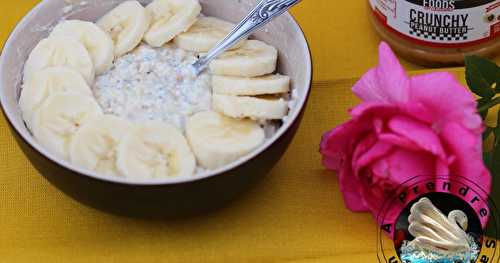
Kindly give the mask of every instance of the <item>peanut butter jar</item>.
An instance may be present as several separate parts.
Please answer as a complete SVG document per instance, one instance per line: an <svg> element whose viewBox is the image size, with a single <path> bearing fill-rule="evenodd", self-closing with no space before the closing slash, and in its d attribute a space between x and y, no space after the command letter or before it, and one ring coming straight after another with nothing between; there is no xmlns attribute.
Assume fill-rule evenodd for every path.
<svg viewBox="0 0 500 263"><path fill-rule="evenodd" d="M465 55L478 55L484 57L492 57L500 53L500 0L368 0L371 9L370 14L374 27L384 41L388 42L400 55L413 62L427 66L447 66L463 64Z"/></svg>

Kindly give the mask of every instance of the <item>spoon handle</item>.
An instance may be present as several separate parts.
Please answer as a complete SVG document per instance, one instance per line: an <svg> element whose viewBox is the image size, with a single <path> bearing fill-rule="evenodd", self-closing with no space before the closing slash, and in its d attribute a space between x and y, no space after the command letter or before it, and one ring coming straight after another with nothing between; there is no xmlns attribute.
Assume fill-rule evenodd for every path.
<svg viewBox="0 0 500 263"><path fill-rule="evenodd" d="M262 0L227 36L203 57L199 58L193 65L197 75L204 71L210 62L224 52L252 33L289 9L301 1L302 0Z"/></svg>

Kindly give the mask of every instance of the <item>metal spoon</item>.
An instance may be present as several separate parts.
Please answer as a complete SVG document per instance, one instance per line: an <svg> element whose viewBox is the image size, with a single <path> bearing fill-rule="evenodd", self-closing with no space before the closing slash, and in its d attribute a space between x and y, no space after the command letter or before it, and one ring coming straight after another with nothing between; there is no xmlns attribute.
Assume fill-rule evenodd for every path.
<svg viewBox="0 0 500 263"><path fill-rule="evenodd" d="M211 50L210 50L206 56L200 58L192 65L197 76L204 71L211 61L246 37L278 16L282 14L293 6L300 2L302 0L262 0L226 37Z"/></svg>

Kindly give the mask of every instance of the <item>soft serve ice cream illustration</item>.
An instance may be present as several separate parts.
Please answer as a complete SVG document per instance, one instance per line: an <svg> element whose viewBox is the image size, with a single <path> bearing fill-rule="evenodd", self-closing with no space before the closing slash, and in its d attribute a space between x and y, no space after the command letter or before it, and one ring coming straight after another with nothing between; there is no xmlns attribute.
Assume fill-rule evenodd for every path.
<svg viewBox="0 0 500 263"><path fill-rule="evenodd" d="M413 240L404 242L401 248L401 258L403 262L410 262L414 263L427 262L470 262L476 258L479 252L479 248L476 242L472 236L466 232L468 227L468 217L462 210L452 210L447 216L436 207L429 198L423 197L411 207L408 219L409 224L408 231L414 238Z"/></svg>

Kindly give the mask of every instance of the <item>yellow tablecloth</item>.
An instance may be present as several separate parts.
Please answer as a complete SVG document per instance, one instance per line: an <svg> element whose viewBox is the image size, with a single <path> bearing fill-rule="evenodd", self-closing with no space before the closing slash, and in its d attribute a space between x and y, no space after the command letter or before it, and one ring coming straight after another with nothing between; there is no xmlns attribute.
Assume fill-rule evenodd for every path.
<svg viewBox="0 0 500 263"><path fill-rule="evenodd" d="M228 207L216 212L187 220L156 222L116 217L81 205L62 194L38 174L16 145L2 115L0 124L0 262L272 262L281 261L304 262L376 262L376 226L370 214L355 214L345 209L335 176L321 167L318 145L322 133L348 119L347 109L358 102L349 90L357 78L376 63L376 50L379 39L371 29L367 18L365 1L305 0L292 11L303 28L311 45L314 58L314 86L301 128L289 149L267 178ZM38 0L2 0L0 4L0 43L4 42L10 32L23 15L36 4ZM411 70L419 69L416 65L404 64Z"/></svg>

